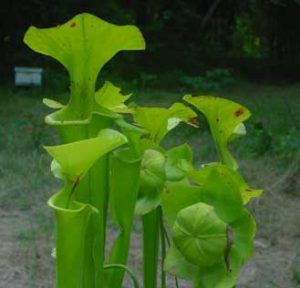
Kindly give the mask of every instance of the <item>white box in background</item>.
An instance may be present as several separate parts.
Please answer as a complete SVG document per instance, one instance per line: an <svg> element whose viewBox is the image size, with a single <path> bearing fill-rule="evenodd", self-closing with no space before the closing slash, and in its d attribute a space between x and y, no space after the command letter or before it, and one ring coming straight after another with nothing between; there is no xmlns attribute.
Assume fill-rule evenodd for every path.
<svg viewBox="0 0 300 288"><path fill-rule="evenodd" d="M14 69L15 73L15 85L18 86L32 86L30 85L37 86L41 86L42 82L42 75L43 69L41 68L20 67L15 67Z"/></svg>

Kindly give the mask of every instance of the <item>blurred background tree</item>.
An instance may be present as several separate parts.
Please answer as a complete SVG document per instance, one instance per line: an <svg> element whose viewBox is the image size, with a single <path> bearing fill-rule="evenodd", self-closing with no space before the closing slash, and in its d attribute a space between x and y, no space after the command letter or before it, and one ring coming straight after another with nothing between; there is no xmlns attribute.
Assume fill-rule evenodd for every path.
<svg viewBox="0 0 300 288"><path fill-rule="evenodd" d="M147 43L147 52L119 58L124 65L118 65L119 73L128 78L128 69L133 78L142 70L146 73L170 72L176 70L180 70L188 74L198 74L209 68L218 67L232 68L239 73L255 80L282 79L292 80L298 77L300 70L300 26L298 22L300 15L300 0L246 0L242 1L234 0L164 0L112 0L108 1L90 0L29 0L25 1L11 0L2 0L0 11L0 42L1 80L6 81L12 77L12 67L16 65L42 65L46 60L42 57L38 57L23 45L22 38L26 29L31 25L46 27L65 22L69 18L80 12L90 12L118 24L125 24L132 23L138 25L144 33Z"/></svg>

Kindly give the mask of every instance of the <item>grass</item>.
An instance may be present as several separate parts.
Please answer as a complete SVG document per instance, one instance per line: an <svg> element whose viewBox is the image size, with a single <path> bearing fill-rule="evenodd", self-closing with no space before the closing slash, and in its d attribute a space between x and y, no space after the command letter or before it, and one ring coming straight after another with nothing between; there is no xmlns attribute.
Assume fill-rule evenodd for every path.
<svg viewBox="0 0 300 288"><path fill-rule="evenodd" d="M300 85L260 85L248 83L238 83L234 86L212 93L217 95L237 101L249 107L253 115L252 119L247 121L248 135L232 145L232 149L240 160L242 172L254 187L264 187L265 191L263 197L251 204L251 208L256 216L258 224L258 234L256 242L257 252L252 262L247 265L243 272L239 287L297 287L298 281L294 271L300 268L293 268L291 263L300 255L300 230L298 222L300 218L299 200L300 176L299 159ZM42 97L54 98L66 102L67 91L58 87L54 89L47 88L20 90L0 86L0 217L7 220L0 220L0 235L6 255L0 261L0 286L13 288L22 287L53 287L53 261L50 256L53 245L53 217L46 205L47 198L60 186L50 173L50 160L43 151L42 144L52 145L58 142L57 136L54 130L43 123L43 118L50 111L41 104ZM216 160L216 152L205 121L201 116L201 127L197 131L183 125L171 132L164 144L170 147L187 141L194 147L196 164ZM181 93L170 93L145 87L143 91L137 91L134 96L134 100L141 105L167 106L181 98ZM141 260L137 251L139 231L133 241L132 265L138 267ZM14 267L20 277L9 278L11 267ZM140 230L137 223L136 231Z"/></svg>

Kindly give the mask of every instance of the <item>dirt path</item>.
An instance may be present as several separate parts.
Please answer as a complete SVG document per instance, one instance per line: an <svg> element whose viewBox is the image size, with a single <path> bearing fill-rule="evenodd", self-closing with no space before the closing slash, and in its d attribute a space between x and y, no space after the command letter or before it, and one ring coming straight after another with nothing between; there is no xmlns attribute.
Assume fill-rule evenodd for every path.
<svg viewBox="0 0 300 288"><path fill-rule="evenodd" d="M0 212L0 240L1 238L0 247L0 287L15 288L20 288L29 287L29 276L26 271L26 267L23 261L24 256L22 252L22 248L19 243L14 227L20 222L20 215L9 212L9 213L2 210Z"/></svg>
<svg viewBox="0 0 300 288"><path fill-rule="evenodd" d="M277 243L279 245L271 246L265 242L257 242L255 255L251 261L245 265L245 266L242 270L238 287L245 288L255 288L259 287L266 288L295 288L300 286L293 278L293 272L299 269L296 264L297 251L299 251L299 239L298 242L290 243Z"/></svg>
<svg viewBox="0 0 300 288"><path fill-rule="evenodd" d="M51 237L45 237L37 236L32 226L32 216L29 212L21 211L9 211L0 210L0 288L52 288L54 279L53 274L53 260L50 256L52 241Z"/></svg>

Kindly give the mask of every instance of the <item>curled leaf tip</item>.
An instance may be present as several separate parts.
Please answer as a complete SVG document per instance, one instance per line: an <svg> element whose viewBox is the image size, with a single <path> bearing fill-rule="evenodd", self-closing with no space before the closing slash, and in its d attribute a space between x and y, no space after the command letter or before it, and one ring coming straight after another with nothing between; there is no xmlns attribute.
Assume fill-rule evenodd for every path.
<svg viewBox="0 0 300 288"><path fill-rule="evenodd" d="M66 106L61 103L52 99L47 98L43 98L43 104L44 104L48 107L52 109L61 109Z"/></svg>
<svg viewBox="0 0 300 288"><path fill-rule="evenodd" d="M123 134L111 129L102 129L99 133L97 137L70 143L56 146L44 146L45 150L56 160L52 163L52 167L54 175L60 178L70 181L78 177L82 178L95 161L105 154L122 145L127 142L127 138Z"/></svg>
<svg viewBox="0 0 300 288"><path fill-rule="evenodd" d="M81 121L83 125L95 110L95 101L94 97L96 80L100 71L105 64L120 51L129 50L145 50L145 42L141 33L137 27L130 25L114 25L88 13L84 13L76 16L65 23L59 26L48 28L39 28L32 26L25 32L24 41L33 51L52 57L61 63L68 70L71 80L71 96L68 104L64 107L54 107L55 109L59 108L63 108L47 118L47 123L62 124L63 121L68 122Z"/></svg>
<svg viewBox="0 0 300 288"><path fill-rule="evenodd" d="M238 137L246 134L246 130L243 122L249 118L251 114L249 110L241 105L230 100L211 96L197 96L193 97L190 95L186 95L182 98L203 113L209 123L210 129L215 141L221 162L235 170L238 168L237 163L231 154L228 148L229 143Z"/></svg>

